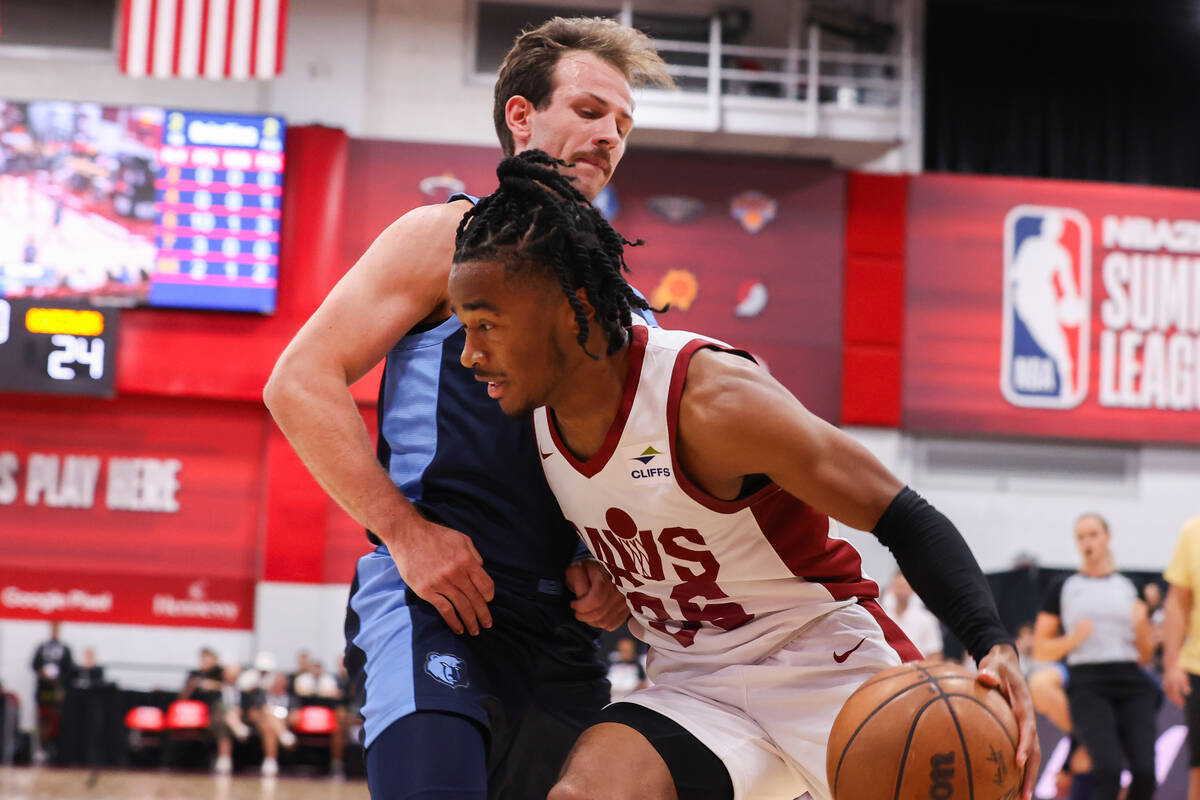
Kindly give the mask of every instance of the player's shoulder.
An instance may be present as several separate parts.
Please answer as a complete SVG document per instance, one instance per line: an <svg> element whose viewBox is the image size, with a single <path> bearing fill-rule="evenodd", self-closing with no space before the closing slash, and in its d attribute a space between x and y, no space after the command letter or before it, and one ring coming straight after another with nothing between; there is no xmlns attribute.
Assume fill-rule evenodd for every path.
<svg viewBox="0 0 1200 800"><path fill-rule="evenodd" d="M419 233L437 237L439 242L444 241L444 235L450 235L450 244L453 244L453 235L464 215L473 205L470 200L464 198L451 202L419 206L407 212L392 223L387 230L401 232L407 234Z"/></svg>
<svg viewBox="0 0 1200 800"><path fill-rule="evenodd" d="M686 366L685 380L679 398L680 429L700 431L717 435L739 427L746 421L748 415L757 415L768 407L774 398L764 370L747 357L729 349L721 349L720 345L705 342L692 352Z"/></svg>
<svg viewBox="0 0 1200 800"><path fill-rule="evenodd" d="M395 280L400 277L406 286L414 282L437 286L443 283L449 272L454 251L456 227L471 204L465 200L458 202L420 206L412 209L391 223L375 240L356 266L355 273L366 273L369 280L382 281L387 285L396 286Z"/></svg>
<svg viewBox="0 0 1200 800"><path fill-rule="evenodd" d="M1194 545L1200 545L1200 516L1196 516L1186 521L1181 528L1179 536Z"/></svg>
<svg viewBox="0 0 1200 800"><path fill-rule="evenodd" d="M762 368L744 353L724 347L719 343L701 340L688 360L684 394L701 401L717 401L751 391L762 384L765 373Z"/></svg>

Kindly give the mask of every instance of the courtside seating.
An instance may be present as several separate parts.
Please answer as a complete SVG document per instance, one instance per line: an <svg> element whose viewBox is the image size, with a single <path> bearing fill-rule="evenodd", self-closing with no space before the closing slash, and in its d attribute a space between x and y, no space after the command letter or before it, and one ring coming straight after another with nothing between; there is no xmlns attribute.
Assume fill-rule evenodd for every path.
<svg viewBox="0 0 1200 800"><path fill-rule="evenodd" d="M163 755L164 763L171 763L179 745L190 743L200 742L206 745L208 740L210 719L208 706L204 703L193 700L177 700L168 707L165 717L165 725L167 740Z"/></svg>
<svg viewBox="0 0 1200 800"><path fill-rule="evenodd" d="M147 750L156 750L162 746L165 727L165 715L161 708L153 706L135 706L128 711L125 717L125 725L128 731L128 747L131 761L141 762L147 759Z"/></svg>
<svg viewBox="0 0 1200 800"><path fill-rule="evenodd" d="M342 735L336 713L328 707L312 705L302 707L296 712L291 729L297 738L297 746L290 757L293 763L310 765L323 770L329 765L332 737Z"/></svg>
<svg viewBox="0 0 1200 800"><path fill-rule="evenodd" d="M322 706L303 706L297 713L296 721L293 730L298 736L330 736L338 730L338 721L335 713L332 709Z"/></svg>

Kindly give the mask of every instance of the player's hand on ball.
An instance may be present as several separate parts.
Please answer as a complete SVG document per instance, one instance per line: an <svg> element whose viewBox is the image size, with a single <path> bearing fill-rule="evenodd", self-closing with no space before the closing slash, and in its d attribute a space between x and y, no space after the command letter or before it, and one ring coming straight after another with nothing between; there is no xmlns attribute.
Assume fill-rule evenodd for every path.
<svg viewBox="0 0 1200 800"><path fill-rule="evenodd" d="M985 686L999 688L1009 702L1017 722L1020 732L1016 755L1016 767L1024 771L1021 793L1022 800L1032 800L1041 757L1032 698L1021 668L1016 650L1010 645L995 645L979 663L978 681Z"/></svg>
<svg viewBox="0 0 1200 800"><path fill-rule="evenodd" d="M576 598L571 604L577 619L594 627L610 630L618 628L629 616L629 610L623 596L615 586L607 572L600 563L592 559L586 559L569 566L566 571L565 579L568 587Z"/></svg>
<svg viewBox="0 0 1200 800"><path fill-rule="evenodd" d="M492 620L487 604L494 596L494 584L482 567L483 560L469 537L453 529L422 520L397 537L394 546L389 542L389 549L402 579L416 594L434 606L449 627L458 635L465 631L477 636L481 628L491 628Z"/></svg>

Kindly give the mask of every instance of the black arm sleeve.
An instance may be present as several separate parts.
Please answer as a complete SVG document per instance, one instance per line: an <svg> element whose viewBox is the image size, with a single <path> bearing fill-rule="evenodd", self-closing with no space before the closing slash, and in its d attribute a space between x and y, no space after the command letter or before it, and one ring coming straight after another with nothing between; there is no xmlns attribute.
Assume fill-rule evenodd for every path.
<svg viewBox="0 0 1200 800"><path fill-rule="evenodd" d="M1013 643L999 616L987 581L961 534L946 517L910 488L905 487L891 502L872 532L893 554L902 573L925 604L963 644L978 662L995 645Z"/></svg>

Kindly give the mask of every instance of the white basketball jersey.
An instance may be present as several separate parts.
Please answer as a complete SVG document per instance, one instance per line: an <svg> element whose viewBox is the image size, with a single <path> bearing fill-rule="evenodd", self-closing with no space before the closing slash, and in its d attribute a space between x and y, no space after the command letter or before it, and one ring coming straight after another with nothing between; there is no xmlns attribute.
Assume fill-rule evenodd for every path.
<svg viewBox="0 0 1200 800"><path fill-rule="evenodd" d="M811 621L841 607L878 596L878 586L862 574L860 556L850 544L832 535L830 520L771 482L741 500L725 501L710 496L690 482L680 469L675 443L680 401L690 357L700 348L730 349L725 344L690 333L639 326L633 328L628 373L620 409L599 452L586 461L577 460L561 441L545 406L534 411L534 424L546 477L565 515L625 595L632 614L631 631L656 649L723 663L751 663L774 651ZM864 603L873 614L883 616L875 602Z"/></svg>

